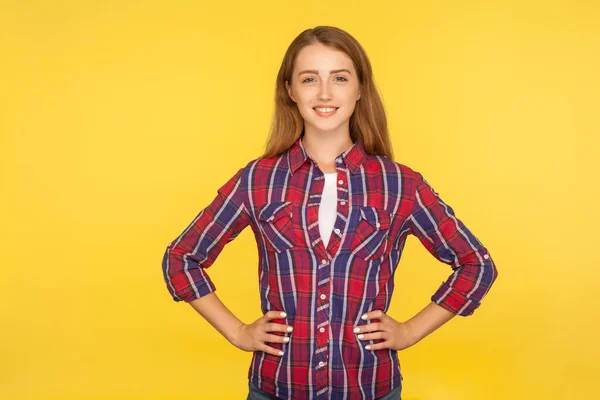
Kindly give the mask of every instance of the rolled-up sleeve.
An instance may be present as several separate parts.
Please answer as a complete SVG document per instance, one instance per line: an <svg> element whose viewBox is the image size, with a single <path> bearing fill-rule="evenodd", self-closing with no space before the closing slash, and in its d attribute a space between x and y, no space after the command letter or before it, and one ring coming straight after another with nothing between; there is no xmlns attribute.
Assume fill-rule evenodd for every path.
<svg viewBox="0 0 600 400"><path fill-rule="evenodd" d="M451 266L453 272L432 296L431 300L446 309L458 315L465 316L471 315L479 307L482 300L487 293L498 276L498 272L489 252L475 236L455 215L454 211L448 204L444 203L438 194L420 173L416 172L416 181L413 206L408 220L412 234L416 236L428 251L438 260Z"/></svg>
<svg viewBox="0 0 600 400"><path fill-rule="evenodd" d="M244 168L242 168L221 187L217 190L217 194L210 204L200 211L194 219L181 234L168 245L164 254L162 264L163 276L168 289L174 301L190 301L208 294L216 290L215 286L205 270L212 265L226 244L236 238L249 223L250 219L245 205Z"/></svg>

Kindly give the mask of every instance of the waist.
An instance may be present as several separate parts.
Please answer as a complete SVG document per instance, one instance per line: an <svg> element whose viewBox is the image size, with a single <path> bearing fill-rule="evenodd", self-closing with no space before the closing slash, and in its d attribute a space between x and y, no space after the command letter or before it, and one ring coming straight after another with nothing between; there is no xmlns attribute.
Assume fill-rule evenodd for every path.
<svg viewBox="0 0 600 400"><path fill-rule="evenodd" d="M249 381L271 395L284 399L321 399L336 398L359 399L378 399L401 386L402 376L397 351L389 349L371 351L363 348L367 343L348 343L344 341L330 341L325 350L318 353L311 343L292 343L283 344L284 356L275 356L262 352L254 352L248 374Z"/></svg>

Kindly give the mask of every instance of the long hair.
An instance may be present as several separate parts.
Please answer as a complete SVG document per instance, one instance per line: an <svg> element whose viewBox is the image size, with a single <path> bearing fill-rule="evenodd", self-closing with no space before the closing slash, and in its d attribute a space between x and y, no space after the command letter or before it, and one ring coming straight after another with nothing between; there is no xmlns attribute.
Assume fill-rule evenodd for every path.
<svg viewBox="0 0 600 400"><path fill-rule="evenodd" d="M291 85L294 65L297 56L301 49L308 45L319 43L343 52L352 60L357 73L361 90L361 97L358 101L349 122L350 137L353 142L361 141L367 153L385 156L393 160L393 151L387 127L387 119L383 104L374 82L371 65L364 49L356 39L344 30L330 26L319 26L302 32L292 41L285 54L277 76L275 92L275 104L273 117L263 158L277 155L285 151L303 134L304 122L296 104L289 98L285 85L286 79Z"/></svg>

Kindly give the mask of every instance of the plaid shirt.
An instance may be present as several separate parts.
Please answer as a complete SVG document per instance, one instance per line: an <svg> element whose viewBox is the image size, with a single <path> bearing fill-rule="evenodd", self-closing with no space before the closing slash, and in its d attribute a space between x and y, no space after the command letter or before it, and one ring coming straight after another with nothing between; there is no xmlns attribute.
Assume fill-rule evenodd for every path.
<svg viewBox="0 0 600 400"><path fill-rule="evenodd" d="M376 399L401 385L402 378L397 352L390 349L366 350L364 346L374 341L360 341L353 331L355 326L370 323L359 318L366 312L377 309L387 312L394 288L394 275L408 235L414 234L435 258L451 267L453 272L432 296L432 301L458 315L467 316L473 313L497 277L497 270L487 250L441 199L420 173L383 156L367 154L359 140L336 158L337 174L337 218L327 248L323 245L318 226L318 211L325 176L306 151L300 138L285 152L277 156L252 160L220 188L216 197L167 248L162 265L167 288L175 301L190 301L214 291L215 287L205 270L215 261L225 245L250 224L259 250L259 283L262 313L272 310L286 311L287 317L272 321L292 325L294 329L289 343L267 343L272 347L285 351L282 357L254 351L247 378L264 391L284 399Z"/></svg>

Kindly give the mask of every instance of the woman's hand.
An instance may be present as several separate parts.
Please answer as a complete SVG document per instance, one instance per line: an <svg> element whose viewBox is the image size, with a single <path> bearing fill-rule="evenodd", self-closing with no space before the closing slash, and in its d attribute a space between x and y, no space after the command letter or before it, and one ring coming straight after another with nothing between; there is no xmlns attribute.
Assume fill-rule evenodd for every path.
<svg viewBox="0 0 600 400"><path fill-rule="evenodd" d="M280 343L285 343L289 342L290 338L286 336L275 335L267 332L282 332L287 333L293 331L292 327L284 324L268 322L272 320L287 316L284 312L276 311L269 311L256 321L250 324L242 324L237 330L231 341L235 346L245 351L262 351L273 355L282 356L283 352L267 345L265 342Z"/></svg>
<svg viewBox="0 0 600 400"><path fill-rule="evenodd" d="M415 344L420 340L410 329L409 325L403 322L399 322L388 316L382 310L374 310L363 315L363 319L368 320L378 319L380 322L372 322L366 325L355 327L354 332L358 334L358 339L363 340L374 340L381 339L384 340L364 347L368 350L375 350L387 348L398 350L403 350Z"/></svg>

